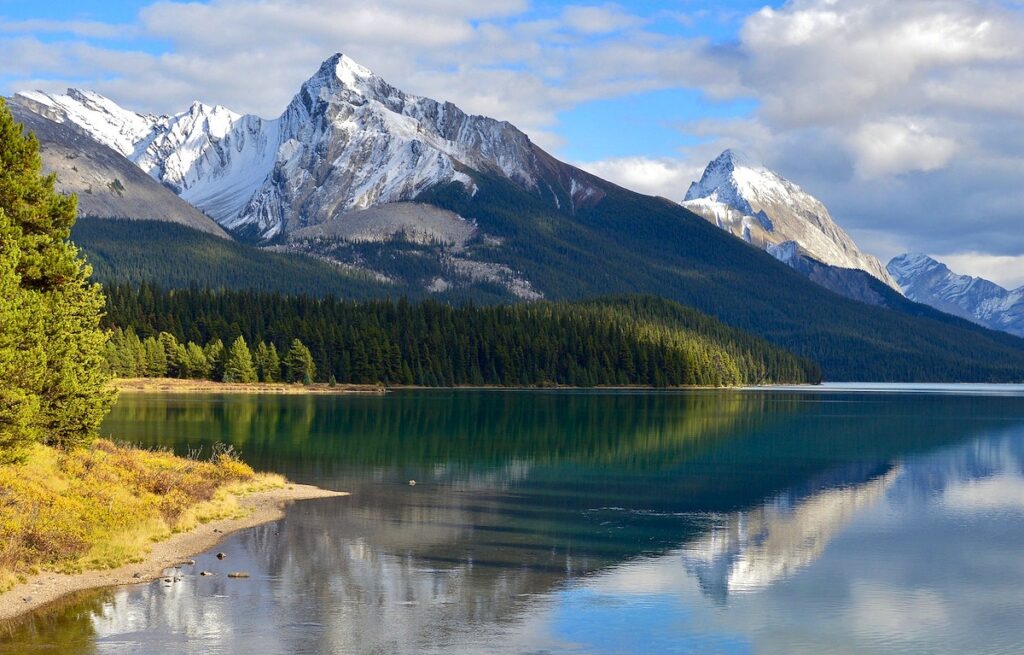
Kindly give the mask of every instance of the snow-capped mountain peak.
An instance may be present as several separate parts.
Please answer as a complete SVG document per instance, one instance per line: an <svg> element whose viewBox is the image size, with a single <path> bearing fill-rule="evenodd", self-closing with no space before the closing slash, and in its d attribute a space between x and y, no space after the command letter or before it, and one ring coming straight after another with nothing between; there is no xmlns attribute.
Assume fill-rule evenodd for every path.
<svg viewBox="0 0 1024 655"><path fill-rule="evenodd" d="M758 177L767 177L756 173L769 172L744 153L731 149L727 149L708 164L700 180L691 184L683 201L706 199L722 203L746 214L755 213L745 196L756 192Z"/></svg>
<svg viewBox="0 0 1024 655"><path fill-rule="evenodd" d="M596 196L584 175L568 174L530 142L529 138L507 122L467 114L451 103L406 94L345 55L338 53L325 60L299 90L279 118L268 120L197 102L181 113L163 116L143 115L123 109L107 99L79 91L60 96L31 92L15 99L57 121L75 124L98 141L114 148L227 228L244 231L260 239L331 220L346 212L414 198L431 187L455 181L473 190L472 171L497 174L526 189L548 194L554 203L560 202L556 187L575 204Z"/></svg>
<svg viewBox="0 0 1024 655"><path fill-rule="evenodd" d="M326 61L325 64L333 64L335 72L335 76L345 85L355 90L361 89L369 79L375 77L373 73L367 68L359 64L349 57L340 53L337 53Z"/></svg>
<svg viewBox="0 0 1024 655"><path fill-rule="evenodd" d="M793 250L773 248L790 240L811 257L831 266L863 270L895 289L900 288L879 261L874 257L861 251L851 238L836 224L823 204L800 187L741 152L729 149L709 163L699 181L691 183L682 204L687 208L727 231L775 254Z"/></svg>
<svg viewBox="0 0 1024 655"><path fill-rule="evenodd" d="M943 269L947 272L949 272L948 268L943 264L923 253L906 253L892 259L887 266L888 270L895 276L898 282L902 279L906 279L936 270Z"/></svg>

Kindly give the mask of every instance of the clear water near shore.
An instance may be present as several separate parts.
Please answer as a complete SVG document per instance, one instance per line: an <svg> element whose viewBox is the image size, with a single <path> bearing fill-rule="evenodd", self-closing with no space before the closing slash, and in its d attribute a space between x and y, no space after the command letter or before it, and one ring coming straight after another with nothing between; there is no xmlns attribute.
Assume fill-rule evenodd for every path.
<svg viewBox="0 0 1024 655"><path fill-rule="evenodd" d="M1024 650L1024 392L1020 387L872 388L663 392L409 391L380 396L122 396L103 431L124 440L185 450L227 440L255 465L305 482L354 492L351 496L293 505L282 521L234 535L215 550L229 554L224 563L205 552L179 584L155 583L93 594L21 626L0 652L147 653L1017 653ZM224 573L244 568L253 577L229 581ZM193 574L204 567L221 573L207 579Z"/></svg>

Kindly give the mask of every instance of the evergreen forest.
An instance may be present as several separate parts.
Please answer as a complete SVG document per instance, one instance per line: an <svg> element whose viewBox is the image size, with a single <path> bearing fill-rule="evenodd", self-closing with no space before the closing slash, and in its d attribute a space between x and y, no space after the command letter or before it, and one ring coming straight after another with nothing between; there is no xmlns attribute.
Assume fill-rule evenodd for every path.
<svg viewBox="0 0 1024 655"><path fill-rule="evenodd" d="M546 302L512 305L447 304L434 301L354 301L253 291L203 290L164 290L150 285L109 287L106 326L112 331L106 352L111 372L120 377L171 376L233 381L308 381L433 386L482 385L508 386L619 385L673 386L819 382L821 370L812 362L674 302L648 297L621 297L579 302Z"/></svg>

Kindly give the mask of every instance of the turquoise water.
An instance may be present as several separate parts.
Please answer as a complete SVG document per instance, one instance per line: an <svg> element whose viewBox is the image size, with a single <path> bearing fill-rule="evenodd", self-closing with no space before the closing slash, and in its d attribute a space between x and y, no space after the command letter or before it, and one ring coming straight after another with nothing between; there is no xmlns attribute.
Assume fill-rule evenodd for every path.
<svg viewBox="0 0 1024 655"><path fill-rule="evenodd" d="M205 552L177 585L148 584L91 594L19 626L1 652L145 653L1024 653L1024 392L1012 387L933 388L924 393L873 387L812 390L653 392L416 391L376 396L123 396L103 431L126 441L208 451L217 440L232 443L256 466L353 495L295 504L283 520L233 535L215 550L229 554L224 563ZM253 574L248 580L228 580L222 573L243 568ZM197 577L201 568L222 571L216 578Z"/></svg>

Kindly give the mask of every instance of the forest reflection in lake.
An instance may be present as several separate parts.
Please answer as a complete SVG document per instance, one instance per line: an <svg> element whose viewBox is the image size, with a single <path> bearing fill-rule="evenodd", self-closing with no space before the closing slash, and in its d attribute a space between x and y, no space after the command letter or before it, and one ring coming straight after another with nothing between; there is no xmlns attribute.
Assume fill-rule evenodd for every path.
<svg viewBox="0 0 1024 655"><path fill-rule="evenodd" d="M169 590L153 584L101 593L20 626L11 646L57 652L237 653L454 652L1019 652L1024 649L1024 556L1024 397L811 391L578 392L416 391L378 397L270 396L124 396L103 431L126 440L184 450L229 441L259 468L280 471L293 479L351 491L352 497L299 503L279 522L235 535L217 549L227 551L232 569L248 569L254 576L245 582L189 576ZM196 569L217 563L204 553Z"/></svg>

